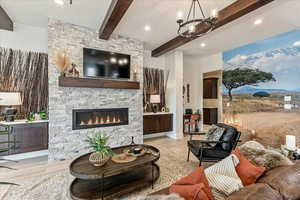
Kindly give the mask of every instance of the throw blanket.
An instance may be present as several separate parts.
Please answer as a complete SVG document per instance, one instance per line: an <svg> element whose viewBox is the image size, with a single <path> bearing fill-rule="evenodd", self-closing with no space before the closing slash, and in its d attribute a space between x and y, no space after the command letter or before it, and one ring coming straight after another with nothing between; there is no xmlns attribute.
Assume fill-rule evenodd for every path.
<svg viewBox="0 0 300 200"><path fill-rule="evenodd" d="M236 172L235 168L239 162L238 158L234 155L231 155L226 158L212 166L206 169L205 168L205 173L208 180L210 187L214 190L212 191L216 191L222 194L216 194L215 197L216 200L221 199L219 196L225 196L223 195L229 196L230 194L243 188L243 185L237 173Z"/></svg>

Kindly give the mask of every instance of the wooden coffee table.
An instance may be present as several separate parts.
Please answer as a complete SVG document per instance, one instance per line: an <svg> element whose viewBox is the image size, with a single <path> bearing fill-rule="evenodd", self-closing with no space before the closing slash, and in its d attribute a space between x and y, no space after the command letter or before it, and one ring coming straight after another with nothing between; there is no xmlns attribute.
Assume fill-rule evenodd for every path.
<svg viewBox="0 0 300 200"><path fill-rule="evenodd" d="M160 169L155 163L160 157L160 153L158 149L152 146L146 145L142 145L151 150L149 151L153 153L147 153L134 161L127 163L115 163L111 160L102 167L94 167L89 161L90 153L79 157L72 162L70 166L70 173L77 178L70 184L70 194L73 200L89 200L98 199L109 200L127 194L144 187L153 185L160 175ZM122 147L112 149L116 153L122 153L125 148L132 147L130 146L126 146Z"/></svg>

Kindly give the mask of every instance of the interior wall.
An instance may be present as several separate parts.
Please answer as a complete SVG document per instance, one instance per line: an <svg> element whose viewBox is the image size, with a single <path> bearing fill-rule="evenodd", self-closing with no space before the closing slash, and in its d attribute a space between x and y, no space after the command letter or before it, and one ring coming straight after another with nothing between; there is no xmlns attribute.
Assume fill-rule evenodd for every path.
<svg viewBox="0 0 300 200"><path fill-rule="evenodd" d="M186 98L184 100L184 109L189 108L193 109L194 112L199 109L202 114L203 104L203 74L214 71L223 70L223 64L222 53L217 53L219 54L215 54L207 56L191 56L185 55L183 61L184 68L183 75L183 83L185 86L190 83L190 103L187 103ZM203 120L200 121L200 126L203 130ZM222 107L219 107L220 112L222 109ZM222 100L220 98L220 103ZM220 114L222 117L222 112Z"/></svg>
<svg viewBox="0 0 300 200"><path fill-rule="evenodd" d="M14 31L10 31L0 30L0 47L10 48L18 50L20 50L38 52L47 53L48 49L48 33L47 29L44 29L30 26L22 24L15 23L14 26Z"/></svg>
<svg viewBox="0 0 300 200"><path fill-rule="evenodd" d="M183 100L182 96L183 90L183 54L180 50L170 54L166 56L166 69L170 71L168 84L166 94L167 94L166 99L167 106L170 108L170 113L171 111L174 115L173 120L173 132L169 133L168 136L177 139L179 139L183 137L183 124L182 126L183 118Z"/></svg>
<svg viewBox="0 0 300 200"><path fill-rule="evenodd" d="M151 55L151 51L145 49L144 52L144 68L155 68L162 69L164 70L166 66L166 60L165 56L156 57L152 57Z"/></svg>

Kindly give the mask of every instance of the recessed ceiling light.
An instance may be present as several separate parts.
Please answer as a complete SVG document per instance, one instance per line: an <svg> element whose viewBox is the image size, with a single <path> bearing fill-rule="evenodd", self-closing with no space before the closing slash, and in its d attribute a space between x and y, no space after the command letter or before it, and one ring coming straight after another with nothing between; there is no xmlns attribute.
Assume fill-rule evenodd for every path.
<svg viewBox="0 0 300 200"><path fill-rule="evenodd" d="M262 24L263 20L262 19L258 19L254 21L254 24L257 25Z"/></svg>
<svg viewBox="0 0 300 200"><path fill-rule="evenodd" d="M206 43L201 43L200 45L201 47L205 47L206 45Z"/></svg>
<svg viewBox="0 0 300 200"><path fill-rule="evenodd" d="M59 5L64 5L65 4L64 0L54 0L55 3Z"/></svg>
<svg viewBox="0 0 300 200"><path fill-rule="evenodd" d="M144 28L145 31L150 31L151 29L152 28L148 25L147 24Z"/></svg>

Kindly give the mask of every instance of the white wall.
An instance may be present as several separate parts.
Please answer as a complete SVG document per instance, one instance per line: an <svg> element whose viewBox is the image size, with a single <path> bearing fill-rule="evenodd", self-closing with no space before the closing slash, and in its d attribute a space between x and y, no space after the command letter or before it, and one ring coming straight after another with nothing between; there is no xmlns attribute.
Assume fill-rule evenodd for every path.
<svg viewBox="0 0 300 200"><path fill-rule="evenodd" d="M152 57L151 55L151 51L145 49L144 52L144 68L152 68L165 69L166 64L166 60L165 56L156 57Z"/></svg>
<svg viewBox="0 0 300 200"><path fill-rule="evenodd" d="M203 73L205 73L213 71L222 70L223 68L223 64L222 53L217 53L219 54L216 54L204 57L196 56L184 56L183 63L184 68L183 75L183 83L186 87L186 84L190 84L190 103L187 103L185 97L184 104L184 109L188 108L192 108L194 112L195 111L199 108L201 112L202 111L203 105ZM201 122L201 127L202 125L202 120Z"/></svg>
<svg viewBox="0 0 300 200"><path fill-rule="evenodd" d="M167 104L170 109L170 111L174 114L173 123L173 132L167 135L170 137L177 139L179 139L183 137L183 128L182 124L183 120L183 100L182 96L183 78L183 53L179 51L177 51L173 53L166 56L166 67L170 72L169 76L169 80L166 93L166 100Z"/></svg>
<svg viewBox="0 0 300 200"><path fill-rule="evenodd" d="M25 25L21 24L14 24L14 31L12 32L10 31L0 30L0 47L10 48L18 50L32 51L37 52L42 52L47 53L48 49L48 30L46 29L38 28Z"/></svg>

